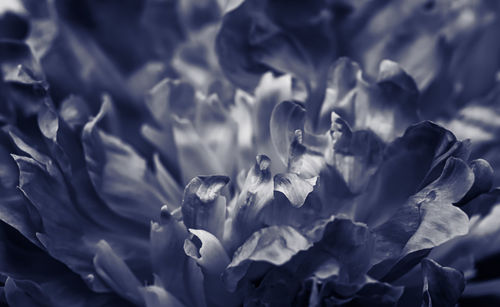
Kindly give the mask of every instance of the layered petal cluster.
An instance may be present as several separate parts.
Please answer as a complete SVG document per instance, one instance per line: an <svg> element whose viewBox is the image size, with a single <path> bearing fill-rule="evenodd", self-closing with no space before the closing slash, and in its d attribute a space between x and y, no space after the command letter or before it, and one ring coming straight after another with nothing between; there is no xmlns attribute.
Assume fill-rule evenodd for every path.
<svg viewBox="0 0 500 307"><path fill-rule="evenodd" d="M482 70L475 52L499 46L488 39L498 27L496 4L485 1L402 3L319 1L155 1L24 1L17 14L5 13L0 20L6 30L0 32L1 121L0 142L0 252L1 302L13 306L143 306L147 307L278 306L447 306L486 303L499 298L499 273L492 264L500 253L499 226L500 191L493 188L497 176L482 154L495 159L498 129L492 109L498 100L498 90L456 111L459 106L492 86L479 83L458 92L449 90L450 84L464 83ZM455 68L469 50L465 45L484 30L470 61L455 74ZM464 127L482 122L472 135ZM392 22L380 22L388 16L398 16Z"/></svg>

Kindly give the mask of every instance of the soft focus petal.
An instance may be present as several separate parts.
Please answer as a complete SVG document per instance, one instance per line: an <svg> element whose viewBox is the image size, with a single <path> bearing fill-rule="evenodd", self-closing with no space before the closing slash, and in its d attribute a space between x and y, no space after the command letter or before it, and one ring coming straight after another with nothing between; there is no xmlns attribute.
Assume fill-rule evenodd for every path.
<svg viewBox="0 0 500 307"><path fill-rule="evenodd" d="M93 259L94 266L99 277L112 289L120 295L129 300L137 304L141 304L142 299L140 293L139 288L141 285L139 281L130 270L126 264L114 253L112 249L106 241L102 240L97 243L97 249L96 254Z"/></svg>
<svg viewBox="0 0 500 307"><path fill-rule="evenodd" d="M140 218L144 223L148 223L155 216L159 215L161 206L167 202L153 173L148 167L146 160L139 155L130 145L124 143L119 139L106 133L98 128L97 124L105 114L108 104L104 103L100 112L94 119L85 125L82 137L87 165L92 183L99 194L117 214L132 218ZM149 210L144 210L143 205L148 206ZM126 169L122 165L127 165Z"/></svg>

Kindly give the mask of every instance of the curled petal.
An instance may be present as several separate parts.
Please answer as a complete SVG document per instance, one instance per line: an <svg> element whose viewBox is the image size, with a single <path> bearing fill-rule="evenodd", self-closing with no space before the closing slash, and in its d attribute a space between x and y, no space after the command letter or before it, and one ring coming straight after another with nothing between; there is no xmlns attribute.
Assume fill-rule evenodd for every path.
<svg viewBox="0 0 500 307"><path fill-rule="evenodd" d="M197 229L189 229L189 231L201 241L201 247L197 248L193 242L186 240L184 247L185 252L191 257L204 269L210 274L216 275L222 273L225 268L229 264L230 260L227 254L218 239L213 235L205 230Z"/></svg>
<svg viewBox="0 0 500 307"><path fill-rule="evenodd" d="M231 261L219 240L215 236L208 232L203 230L190 229L189 231L193 234L192 240L185 239L184 249L187 255L197 262L202 269L204 277L204 288L209 304L220 306L240 306L241 300L237 293L230 293L226 290L221 276L227 266Z"/></svg>
<svg viewBox="0 0 500 307"><path fill-rule="evenodd" d="M333 166L343 178L352 193L358 193L364 189L377 169L382 160L383 151L386 147L381 140L370 130L351 131L349 125L337 115L332 112L332 126L330 130L333 146L327 153L327 163Z"/></svg>
<svg viewBox="0 0 500 307"><path fill-rule="evenodd" d="M305 114L305 108L300 104L293 101L284 101L275 106L271 116L270 127L270 134L274 147L285 165L288 164L289 152L295 135L295 130L304 130Z"/></svg>
<svg viewBox="0 0 500 307"><path fill-rule="evenodd" d="M309 179L318 176L325 167L325 159L323 154L303 144L304 142L303 132L300 130L296 130L293 140L290 146L290 151L288 159L288 171L296 174L303 178L307 178ZM319 147L324 147L322 143Z"/></svg>
<svg viewBox="0 0 500 307"><path fill-rule="evenodd" d="M304 179L300 178L297 174L291 173L287 173L285 174L277 174L274 178L274 189L275 193L282 193L290 202L294 207L301 207L304 203L307 197L313 190L315 185L316 185L317 177L314 177L310 179Z"/></svg>
<svg viewBox="0 0 500 307"><path fill-rule="evenodd" d="M355 130L369 129L386 142L392 141L401 134L410 125L419 121L417 103L418 91L413 80L397 63L386 60L381 62L377 82L373 83L364 79L359 65L345 58L340 58L332 67L332 75L327 92L326 99L323 104L321 111L320 125L323 131L327 129L329 114L333 111L341 115L350 125Z"/></svg>
<svg viewBox="0 0 500 307"><path fill-rule="evenodd" d="M458 203L458 205L462 205L467 203L475 197L481 194L489 192L493 185L494 171L490 164L485 160L481 159L477 159L470 162L470 166L474 174L474 183L470 189L467 193Z"/></svg>
<svg viewBox="0 0 500 307"><path fill-rule="evenodd" d="M188 237L188 233L183 224L176 221L164 207L160 222L151 224L151 236L150 240L151 256L151 261L153 270L158 276L161 283L165 290L175 295L177 299L187 306L192 306L201 307L205 306L205 298L203 290L203 276L201 270L193 259L189 258L184 251L184 242Z"/></svg>
<svg viewBox="0 0 500 307"><path fill-rule="evenodd" d="M264 208L272 202L273 198L273 191L274 187L270 171L271 161L267 156L261 155L256 157L256 162L253 167L249 170L241 191L236 202L232 217L232 229L234 230L227 233L232 237L226 239L231 240L236 247L249 236L252 232L261 227L262 221L259 220L259 216Z"/></svg>
<svg viewBox="0 0 500 307"><path fill-rule="evenodd" d="M182 207L183 221L187 228L203 229L213 234L218 238L222 238L224 229L224 224L226 213L226 209L225 198L219 196L222 188L229 182L229 178L225 176L211 176L209 177L197 177L191 180L184 192Z"/></svg>

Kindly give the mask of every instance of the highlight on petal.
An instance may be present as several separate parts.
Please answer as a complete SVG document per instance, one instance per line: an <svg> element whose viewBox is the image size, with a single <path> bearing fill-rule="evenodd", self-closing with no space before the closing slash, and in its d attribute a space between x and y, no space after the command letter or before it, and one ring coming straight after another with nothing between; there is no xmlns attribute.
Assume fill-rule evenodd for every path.
<svg viewBox="0 0 500 307"><path fill-rule="evenodd" d="M332 112L332 125L329 132L332 140L333 146L327 156L326 163L333 166L339 173L342 177L352 193L356 194L363 190L371 179L371 177L378 169L385 147L381 139L370 130L365 130L351 131L349 125L336 114Z"/></svg>
<svg viewBox="0 0 500 307"><path fill-rule="evenodd" d="M325 138L319 137L320 142L319 147L320 147L319 151L311 145L309 144L305 144L304 133L300 130L295 130L295 134L292 143L290 144L290 148L287 168L289 172L297 174L303 178L310 179L319 175L324 168L326 163L323 151L325 146L324 142ZM306 135L306 138L309 139L310 135Z"/></svg>
<svg viewBox="0 0 500 307"><path fill-rule="evenodd" d="M224 176L211 176L209 177L197 177L192 179L185 189L182 206L183 221L187 228L202 229L211 233L220 239L222 239L224 232L224 223L226 215L226 203L225 198L220 195L222 190L229 181L229 178Z"/></svg>
<svg viewBox="0 0 500 307"><path fill-rule="evenodd" d="M300 251L308 249L312 244L294 228L287 226L271 226L260 230L254 233L235 253L231 262L228 266L224 274L224 279L227 286L230 291L234 291L238 283L247 272L252 262L263 262L278 266L285 264L289 260Z"/></svg>
<svg viewBox="0 0 500 307"><path fill-rule="evenodd" d="M271 161L267 156L261 155L256 157L256 161L254 165L248 172L239 195L232 210L231 219L231 231L228 232L229 237L226 237L226 240L231 242L233 248L237 247L245 240L256 230L262 227L262 223L259 219L262 210L272 202L274 186L270 169Z"/></svg>
<svg viewBox="0 0 500 307"><path fill-rule="evenodd" d="M182 178L184 183L188 183L193 178L200 175L207 176L213 174L224 174L225 172L222 163L213 152L203 141L200 137L190 121L183 119L174 119L174 123L173 127L174 137L178 150L179 164L182 171Z"/></svg>
<svg viewBox="0 0 500 307"><path fill-rule="evenodd" d="M145 307L330 306L482 305L489 299L499 300L500 196L497 167L500 63L500 4L489 0L460 1L228 0L140 0L76 1L45 1L15 0L22 9L2 11L8 4L0 3L0 178L0 305L25 306L141 306Z"/></svg>
<svg viewBox="0 0 500 307"><path fill-rule="evenodd" d="M91 113L90 112L88 104L81 97L72 95L65 99L62 103L60 107L59 114L64 121L69 125L71 129L75 130L77 129L81 129L88 121Z"/></svg>
<svg viewBox="0 0 500 307"><path fill-rule="evenodd" d="M282 193L290 202L294 207L301 207L304 203L307 197L313 190L315 185L316 185L317 177L314 177L310 179L304 179L300 178L297 174L291 173L285 174L278 174L274 176L274 189L275 193Z"/></svg>
<svg viewBox="0 0 500 307"><path fill-rule="evenodd" d="M237 142L237 134L238 126L230 114L217 94L213 94L207 97L202 97L198 102L195 117L193 121L196 130L201 139L208 149L212 151L214 155L221 164L225 174L234 174L236 171L238 152L234 150L234 146Z"/></svg>
<svg viewBox="0 0 500 307"><path fill-rule="evenodd" d="M207 231L200 229L189 229L189 232L198 238L201 243L201 247L197 248L195 244L191 241L186 240L184 247L186 254L191 257L205 270L210 274L216 275L222 273L230 261L228 256L218 239L214 235Z"/></svg>
<svg viewBox="0 0 500 307"><path fill-rule="evenodd" d="M140 289L145 302L145 307L159 307L163 306L182 307L186 307L170 293L161 287L154 285L150 285L152 286L147 286Z"/></svg>

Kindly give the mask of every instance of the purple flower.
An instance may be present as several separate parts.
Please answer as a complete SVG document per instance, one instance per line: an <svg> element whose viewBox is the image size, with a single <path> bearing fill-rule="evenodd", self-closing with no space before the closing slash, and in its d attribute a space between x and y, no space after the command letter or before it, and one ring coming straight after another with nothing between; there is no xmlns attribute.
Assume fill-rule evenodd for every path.
<svg viewBox="0 0 500 307"><path fill-rule="evenodd" d="M231 1L132 1L78 2L77 9L61 1L37 3L25 0L25 17L5 19L6 24L32 24L29 36L7 30L0 42L1 89L4 102L0 140L0 270L3 284L1 300L13 306L209 306L450 305L497 293L495 281L486 280L482 266L500 252L496 245L499 189L492 189L495 173L488 162L472 154L471 140L458 140L452 131L430 120L422 100L429 95L438 74L422 73L432 78L423 83L414 53L387 46L377 50L375 39L363 39L375 27L361 24L354 35L352 27L362 20L371 25L386 12L399 11L400 4L366 6L356 3L350 7L337 1L290 2L249 0L242 3ZM412 39L403 40L412 51L422 34L411 27ZM409 14L402 14L395 24L407 24L416 14L413 7ZM397 59L374 51L387 50L398 55ZM348 51L360 64L339 55ZM472 6L474 14L482 12L482 5ZM452 16L446 14L445 21L454 25ZM346 46L341 44L349 35L353 38ZM453 128L453 120L439 122Z"/></svg>

